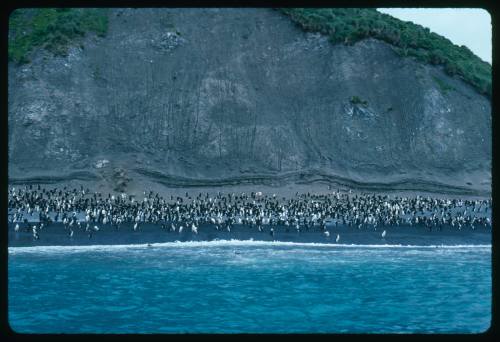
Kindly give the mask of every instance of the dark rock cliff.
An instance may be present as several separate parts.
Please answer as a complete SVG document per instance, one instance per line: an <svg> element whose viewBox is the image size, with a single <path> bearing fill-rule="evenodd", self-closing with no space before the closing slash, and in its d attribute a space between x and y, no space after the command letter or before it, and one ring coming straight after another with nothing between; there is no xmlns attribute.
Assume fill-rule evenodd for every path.
<svg viewBox="0 0 500 342"><path fill-rule="evenodd" d="M280 12L269 9L113 9L109 15L109 29L106 38L88 36L81 45L72 47L67 57L55 57L43 49L36 51L27 65L9 64L9 179L11 183L44 182L63 182L70 179L99 180L107 173L124 191L129 184L144 178L170 186L248 184L282 185L293 183L324 182L368 189L399 188L487 194L491 191L491 105L489 99L479 94L468 84L448 76L439 68L400 57L384 42L368 39L350 46L334 45L320 35L303 32Z"/></svg>

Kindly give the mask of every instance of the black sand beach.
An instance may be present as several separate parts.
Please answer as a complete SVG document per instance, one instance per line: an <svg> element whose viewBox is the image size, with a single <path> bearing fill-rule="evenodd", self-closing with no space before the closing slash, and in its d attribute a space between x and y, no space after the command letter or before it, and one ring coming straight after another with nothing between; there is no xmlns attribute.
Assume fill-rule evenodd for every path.
<svg viewBox="0 0 500 342"><path fill-rule="evenodd" d="M342 226L327 225L328 237L319 227L299 232L290 227L280 226L273 226L274 236L270 231L271 226L264 226L262 232L257 231L257 228L244 225L234 225L229 233L226 229L217 231L213 225L203 224L198 227L198 235L185 227L182 233L162 229L160 225L152 224L142 224L138 230L134 232L132 224L123 224L119 230L109 225L99 225L99 231L94 231L91 236L83 229L75 229L72 238L62 223L54 223L39 231L39 239L35 240L31 231L22 227L19 231L15 232L13 224L9 224L9 247L46 246L111 245L138 244L193 241L235 240L278 241L289 242L372 245L414 245L418 246L441 245L486 245L491 244L491 228L480 226L475 229L444 226L441 230L434 228L430 231L422 226L377 227L377 230ZM383 230L387 231L385 237L381 237ZM335 242L338 234L339 240Z"/></svg>

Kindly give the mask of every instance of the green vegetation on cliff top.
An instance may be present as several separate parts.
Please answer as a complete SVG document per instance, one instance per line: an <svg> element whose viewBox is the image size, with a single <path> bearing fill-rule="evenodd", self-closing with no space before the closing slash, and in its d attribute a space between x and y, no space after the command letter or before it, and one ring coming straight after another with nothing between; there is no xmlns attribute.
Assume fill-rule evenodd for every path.
<svg viewBox="0 0 500 342"><path fill-rule="evenodd" d="M312 32L319 32L328 36L333 43L341 43L349 45L366 38L375 38L389 43L399 55L413 57L424 63L443 66L446 73L451 76L457 76L473 86L478 92L491 98L492 91L491 80L492 75L491 66L472 53L467 47L454 45L450 40L432 32L428 29L410 22L405 22L386 14L381 13L374 9L340 8L323 9L313 8L282 8L281 11L287 15L304 30Z"/></svg>
<svg viewBox="0 0 500 342"><path fill-rule="evenodd" d="M447 39L419 25L408 22L404 22L389 15L378 12L374 9L338 8L325 9L311 8L284 8L280 10L286 14L305 31L320 32L328 36L333 43L353 44L365 38L375 38L389 43L399 55L413 57L422 62L435 65L441 65L450 76L457 76L473 86L478 92L491 98L491 65L483 61L464 46L457 46ZM108 26L107 9L94 9L44 8L42 9L18 9L11 14L9 25L9 46L8 50L9 60L20 63L29 62L28 54L37 47L42 47L58 55L65 55L72 41L91 31L101 37L106 34Z"/></svg>
<svg viewBox="0 0 500 342"><path fill-rule="evenodd" d="M103 37L107 31L108 21L106 9L97 9L43 8L38 9L18 9L11 13L9 24L9 45L8 50L9 60L20 63L25 63L29 62L28 54L37 47L42 47L52 52L56 55L66 55L69 46L76 38L85 36L86 33L91 32Z"/></svg>

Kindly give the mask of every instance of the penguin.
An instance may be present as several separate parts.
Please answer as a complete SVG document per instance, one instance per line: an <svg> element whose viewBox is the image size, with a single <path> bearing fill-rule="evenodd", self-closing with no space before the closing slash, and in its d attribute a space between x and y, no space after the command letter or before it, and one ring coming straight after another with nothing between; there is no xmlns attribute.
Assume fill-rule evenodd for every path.
<svg viewBox="0 0 500 342"><path fill-rule="evenodd" d="M38 240L39 239L39 235L37 231L37 227L35 224L32 229L33 235L34 240Z"/></svg>

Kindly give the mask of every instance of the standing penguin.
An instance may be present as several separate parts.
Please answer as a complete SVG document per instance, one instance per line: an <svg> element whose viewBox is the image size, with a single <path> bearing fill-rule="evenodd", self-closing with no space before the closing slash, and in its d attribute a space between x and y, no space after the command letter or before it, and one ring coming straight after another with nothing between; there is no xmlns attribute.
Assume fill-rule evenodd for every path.
<svg viewBox="0 0 500 342"><path fill-rule="evenodd" d="M33 235L34 240L39 240L39 235L37 231L37 227L35 224L32 229Z"/></svg>

